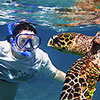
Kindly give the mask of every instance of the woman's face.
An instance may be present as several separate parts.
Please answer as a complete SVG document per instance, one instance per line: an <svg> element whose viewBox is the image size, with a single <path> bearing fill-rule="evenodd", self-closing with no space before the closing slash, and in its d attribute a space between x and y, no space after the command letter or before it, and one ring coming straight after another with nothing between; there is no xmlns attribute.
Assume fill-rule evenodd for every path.
<svg viewBox="0 0 100 100"><path fill-rule="evenodd" d="M34 43L33 45L34 41L35 35L34 37L35 33L34 32L26 30L23 30L22 32L17 35L15 41L16 39L16 43L17 45L16 46L18 50L25 51L26 50L33 51L32 45L33 47Z"/></svg>

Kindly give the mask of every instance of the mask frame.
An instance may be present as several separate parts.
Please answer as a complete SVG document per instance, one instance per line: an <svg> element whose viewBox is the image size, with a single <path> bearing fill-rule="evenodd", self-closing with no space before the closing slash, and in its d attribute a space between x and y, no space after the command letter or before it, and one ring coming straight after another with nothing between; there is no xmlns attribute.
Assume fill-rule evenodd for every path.
<svg viewBox="0 0 100 100"><path fill-rule="evenodd" d="M25 45L27 45L27 43L30 43L31 46L33 49L37 49L40 45L41 44L41 38L35 34L28 34L29 33L19 34L16 36L16 38L15 38L15 42L18 48L21 49L25 47ZM27 36L27 35L33 36L34 38L33 40L32 39L26 39L25 43L23 44L22 48L21 46L19 46L18 41L19 41L19 38L20 36ZM37 41L36 39L38 39ZM37 42L39 43L37 44ZM37 44L37 46L35 46ZM35 41L36 41L36 44ZM34 41L32 42L32 41ZM34 43L33 42L34 42Z"/></svg>

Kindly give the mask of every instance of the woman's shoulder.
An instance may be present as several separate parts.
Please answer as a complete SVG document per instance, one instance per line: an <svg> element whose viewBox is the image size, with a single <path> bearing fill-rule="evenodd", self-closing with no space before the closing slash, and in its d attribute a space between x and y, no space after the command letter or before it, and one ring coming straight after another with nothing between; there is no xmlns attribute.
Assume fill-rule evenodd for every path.
<svg viewBox="0 0 100 100"><path fill-rule="evenodd" d="M43 50L38 48L36 51L36 58L37 60L41 60L41 61L46 63L47 62L50 60L48 54Z"/></svg>
<svg viewBox="0 0 100 100"><path fill-rule="evenodd" d="M7 40L3 41L0 41L0 46L5 46L10 44L8 43Z"/></svg>
<svg viewBox="0 0 100 100"><path fill-rule="evenodd" d="M6 40L4 41L0 41L0 50L7 51L10 49L10 45Z"/></svg>
<svg viewBox="0 0 100 100"><path fill-rule="evenodd" d="M37 48L36 51L36 55L42 55L40 56L48 55L45 51L39 48Z"/></svg>

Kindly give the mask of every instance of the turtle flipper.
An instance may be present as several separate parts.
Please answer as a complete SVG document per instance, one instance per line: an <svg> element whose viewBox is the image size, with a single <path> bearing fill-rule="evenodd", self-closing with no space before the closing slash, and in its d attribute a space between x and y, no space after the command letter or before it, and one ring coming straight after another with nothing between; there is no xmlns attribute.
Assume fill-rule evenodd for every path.
<svg viewBox="0 0 100 100"><path fill-rule="evenodd" d="M95 86L97 81L99 77L99 71L97 62L98 62L96 58L95 59L96 55L90 57L88 56L86 56L82 58L77 60L68 71L66 74L66 76L63 88L61 93L60 98L59 100L92 100L93 93L95 90Z"/></svg>

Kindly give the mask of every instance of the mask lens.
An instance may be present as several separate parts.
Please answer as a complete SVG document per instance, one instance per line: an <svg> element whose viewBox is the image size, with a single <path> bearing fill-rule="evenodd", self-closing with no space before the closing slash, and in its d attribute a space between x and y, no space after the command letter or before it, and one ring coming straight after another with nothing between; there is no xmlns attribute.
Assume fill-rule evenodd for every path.
<svg viewBox="0 0 100 100"><path fill-rule="evenodd" d="M17 45L19 49L25 48L26 46L30 44L33 49L35 49L39 47L40 43L40 37L36 36L38 35L32 34L18 34L16 37L16 45Z"/></svg>
<svg viewBox="0 0 100 100"><path fill-rule="evenodd" d="M37 48L40 44L40 38L36 36L34 36L34 40L33 38L31 42L33 47L33 48Z"/></svg>

